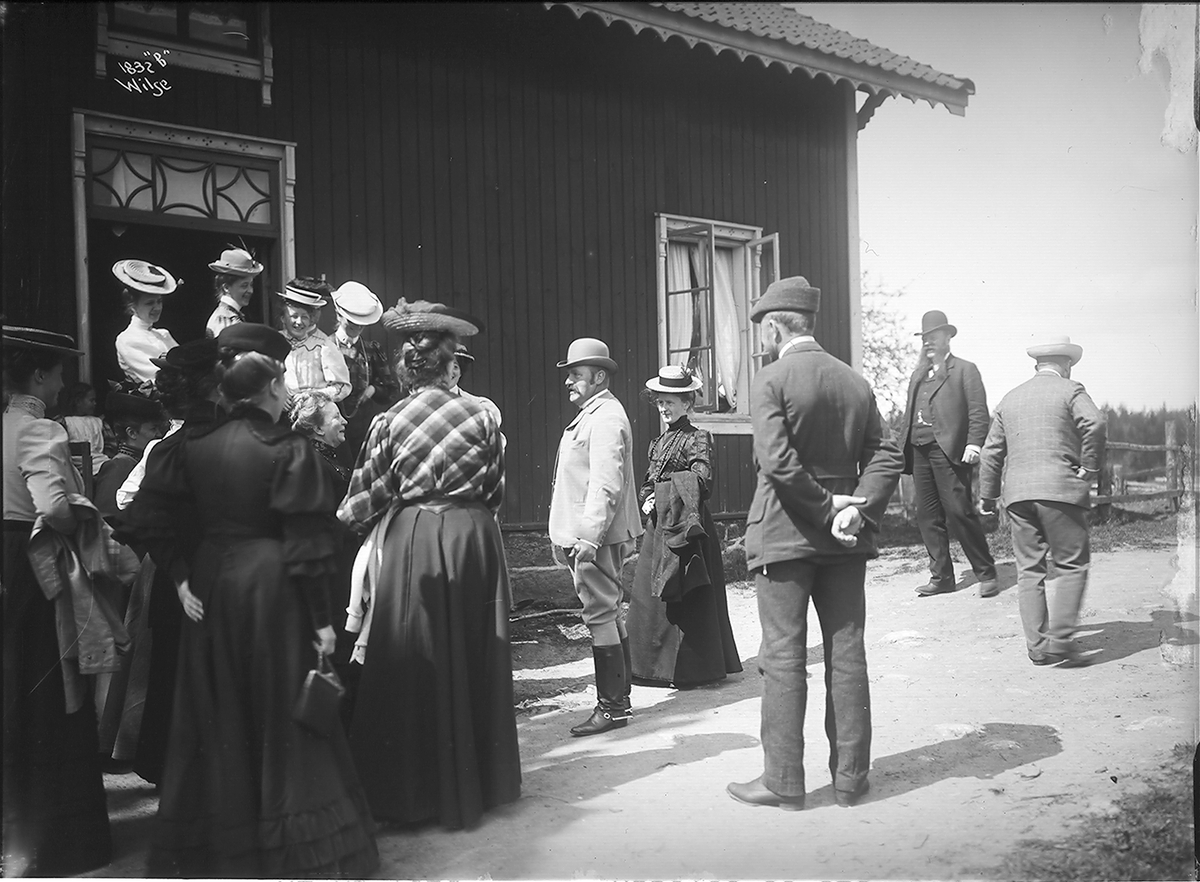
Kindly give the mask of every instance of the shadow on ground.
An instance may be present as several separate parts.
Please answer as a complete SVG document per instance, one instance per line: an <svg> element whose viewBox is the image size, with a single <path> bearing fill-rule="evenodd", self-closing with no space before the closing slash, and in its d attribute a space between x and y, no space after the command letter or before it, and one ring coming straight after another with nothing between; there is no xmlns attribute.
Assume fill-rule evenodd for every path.
<svg viewBox="0 0 1200 882"><path fill-rule="evenodd" d="M1178 613L1168 610L1153 610L1149 621L1117 621L1094 623L1086 620L1081 623L1081 630L1088 632L1099 631L1076 639L1083 651L1101 650L1090 658L1092 666L1117 661L1148 649L1155 649L1165 643L1175 646L1193 646L1200 642L1196 630L1185 626L1198 621L1200 617L1192 613Z"/></svg>

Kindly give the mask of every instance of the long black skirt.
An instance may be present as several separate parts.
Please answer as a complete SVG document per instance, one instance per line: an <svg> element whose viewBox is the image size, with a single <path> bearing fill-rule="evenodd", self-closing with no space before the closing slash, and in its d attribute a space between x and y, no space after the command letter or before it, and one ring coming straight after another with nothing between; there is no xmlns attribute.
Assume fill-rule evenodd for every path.
<svg viewBox="0 0 1200 882"><path fill-rule="evenodd" d="M461 503L438 514L412 505L401 510L391 523L385 541L380 579L351 731L351 744L373 812L378 819L407 824L433 820L450 829L474 826L487 809L519 799L521 775L514 710L508 622L510 599L507 570L498 526L485 505Z"/></svg>
<svg viewBox="0 0 1200 882"><path fill-rule="evenodd" d="M705 563L713 584L692 589L680 601L666 602L652 595L652 566L662 541L662 530L656 526L645 534L635 573L627 619L634 681L652 685L686 687L717 681L742 669L729 618L720 542L710 513L705 506L702 511L702 524L709 538L703 541Z"/></svg>
<svg viewBox="0 0 1200 882"><path fill-rule="evenodd" d="M157 831L148 868L151 876L265 877L269 878L364 877L378 867L373 824L341 727L324 739L298 725L291 714L307 672L316 663L313 627L299 593L285 574L280 541L268 538L207 538L197 550L190 587L205 606L202 623L184 617L170 737L162 779Z"/></svg>
<svg viewBox="0 0 1200 882"><path fill-rule="evenodd" d="M97 721L90 688L80 711L67 714L55 622L55 603L46 599L27 559L31 526L5 520L3 578L4 751L3 764L3 846L6 875L68 876L99 868L111 861L111 838L98 745Z"/></svg>

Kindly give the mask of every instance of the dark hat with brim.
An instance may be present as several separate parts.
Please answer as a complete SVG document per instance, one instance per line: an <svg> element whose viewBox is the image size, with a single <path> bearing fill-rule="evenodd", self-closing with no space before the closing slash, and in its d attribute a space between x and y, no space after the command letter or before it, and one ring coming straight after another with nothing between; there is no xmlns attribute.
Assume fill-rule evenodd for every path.
<svg viewBox="0 0 1200 882"><path fill-rule="evenodd" d="M1045 343L1032 346L1027 348L1027 354L1031 357L1037 359L1042 358L1059 357L1068 358L1073 365L1080 361L1084 350L1080 345L1071 343L1069 336L1050 336Z"/></svg>
<svg viewBox="0 0 1200 882"><path fill-rule="evenodd" d="M410 334L426 331L448 331L460 336L471 336L478 333L479 327L457 310L452 311L443 304L421 300L409 303L402 297L397 304L384 312L382 321L389 330L404 334Z"/></svg>
<svg viewBox="0 0 1200 882"><path fill-rule="evenodd" d="M475 361L474 357L463 343L459 343L456 347L455 355L457 360L472 363Z"/></svg>
<svg viewBox="0 0 1200 882"><path fill-rule="evenodd" d="M216 339L219 350L226 348L242 352L257 352L283 362L291 350L291 345L286 337L278 331L266 325L254 323L241 322L228 326L222 330Z"/></svg>
<svg viewBox="0 0 1200 882"><path fill-rule="evenodd" d="M557 363L557 367L561 369L568 369L575 366L593 366L602 368L612 372L617 371L617 364L610 356L609 346L597 338L578 338L569 345L568 351L565 359Z"/></svg>
<svg viewBox="0 0 1200 882"><path fill-rule="evenodd" d="M750 318L755 323L761 322L764 316L772 312L799 312L818 313L820 306L820 289L811 286L805 277L797 276L777 280L769 285L763 295L752 308Z"/></svg>
<svg viewBox="0 0 1200 882"><path fill-rule="evenodd" d="M215 338L204 338L178 345L169 350L165 356L150 358L151 363L160 368L165 368L189 371L210 370L216 363L218 352L218 344Z"/></svg>
<svg viewBox="0 0 1200 882"><path fill-rule="evenodd" d="M161 405L156 401L143 396L114 391L109 393L105 399L105 415L111 419L139 419L144 421L161 420L166 418Z"/></svg>
<svg viewBox="0 0 1200 882"><path fill-rule="evenodd" d="M948 329L951 337L955 336L957 332L957 328L953 325L949 323L945 313L939 310L933 310L925 313L922 318L922 327L921 331L914 334L914 336L921 336L943 328Z"/></svg>
<svg viewBox="0 0 1200 882"><path fill-rule="evenodd" d="M25 349L60 353L65 356L81 356L82 352L75 348L75 340L67 335L41 329L6 325L3 328L3 343L6 348Z"/></svg>

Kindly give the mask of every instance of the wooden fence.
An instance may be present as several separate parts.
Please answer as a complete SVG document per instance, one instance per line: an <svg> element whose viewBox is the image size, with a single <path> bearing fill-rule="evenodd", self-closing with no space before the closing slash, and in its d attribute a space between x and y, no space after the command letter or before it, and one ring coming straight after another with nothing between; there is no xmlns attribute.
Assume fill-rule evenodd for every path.
<svg viewBox="0 0 1200 882"><path fill-rule="evenodd" d="M1191 446L1179 440L1179 428L1176 420L1165 423L1164 444L1148 445L1117 441L1109 441L1100 465L1098 481L1093 503L1098 517L1104 520L1110 513L1114 503L1135 503L1166 499L1173 512L1178 510L1181 497L1190 490L1195 482ZM1165 454L1164 465L1147 469L1127 470L1112 462L1112 451L1131 451L1160 452ZM1131 482L1145 482L1148 478L1156 483L1159 477L1165 478L1165 490L1136 491L1130 486Z"/></svg>

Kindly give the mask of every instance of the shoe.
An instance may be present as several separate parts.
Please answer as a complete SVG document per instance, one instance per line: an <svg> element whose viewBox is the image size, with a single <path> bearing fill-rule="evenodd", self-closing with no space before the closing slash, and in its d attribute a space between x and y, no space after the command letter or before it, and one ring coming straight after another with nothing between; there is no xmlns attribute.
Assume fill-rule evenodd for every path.
<svg viewBox="0 0 1200 882"><path fill-rule="evenodd" d="M979 597L984 598L995 597L1000 591L997 579L990 579L979 581Z"/></svg>
<svg viewBox="0 0 1200 882"><path fill-rule="evenodd" d="M573 736L580 737L597 734L624 727L628 724L628 717L618 717L619 711L607 710L598 704L593 711L591 716L583 723L571 728L570 732Z"/></svg>
<svg viewBox="0 0 1200 882"><path fill-rule="evenodd" d="M931 596L939 594L952 593L956 590L955 584L951 584L947 586L939 586L931 582L916 589L917 596Z"/></svg>
<svg viewBox="0 0 1200 882"><path fill-rule="evenodd" d="M1089 666L1092 662L1092 656L1075 651L1066 653L1047 653L1037 658L1031 657L1033 664L1040 666L1054 665L1063 668L1075 668Z"/></svg>
<svg viewBox="0 0 1200 882"><path fill-rule="evenodd" d="M620 645L593 647L593 652L598 702L589 719L570 729L572 736L587 736L625 727L632 714L629 704L628 691L628 673L625 666L623 649Z"/></svg>
<svg viewBox="0 0 1200 882"><path fill-rule="evenodd" d="M727 785L727 791L732 798L741 803L757 807L761 806L776 807L786 811L799 811L805 808L805 796L787 797L776 794L764 785L761 777L746 783L731 783Z"/></svg>
<svg viewBox="0 0 1200 882"><path fill-rule="evenodd" d="M864 781L862 785L859 789L852 791L847 791L835 790L835 801L838 806L843 807L852 807L856 805L861 798L869 792L870 788L869 781Z"/></svg>

